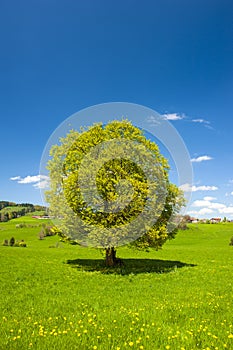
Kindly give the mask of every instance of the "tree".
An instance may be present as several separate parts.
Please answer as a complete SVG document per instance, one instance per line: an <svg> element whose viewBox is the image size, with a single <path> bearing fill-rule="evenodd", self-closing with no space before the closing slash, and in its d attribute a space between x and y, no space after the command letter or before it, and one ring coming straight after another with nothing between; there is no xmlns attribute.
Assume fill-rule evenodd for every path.
<svg viewBox="0 0 233 350"><path fill-rule="evenodd" d="M230 241L229 245L232 246L233 246L233 235L230 240Z"/></svg>
<svg viewBox="0 0 233 350"><path fill-rule="evenodd" d="M9 221L9 216L8 212L1 212L1 217L0 221L2 222L6 222Z"/></svg>
<svg viewBox="0 0 233 350"><path fill-rule="evenodd" d="M11 237L10 242L10 246L14 246L15 242L15 238L13 237Z"/></svg>
<svg viewBox="0 0 233 350"><path fill-rule="evenodd" d="M48 163L48 167L50 178L50 189L46 194L47 201L50 205L50 214L55 217L55 221L65 239L74 240L81 244L104 248L106 253L106 264L111 266L117 264L116 251L116 246L129 244L138 248L146 249L150 247L159 248L169 239L174 238L177 231L176 215L184 204L183 194L175 185L170 183L168 173L169 168L167 160L160 153L157 144L146 138L141 130L133 125L127 120L113 121L105 125L100 123L79 131L71 130L66 137L60 140L60 145L53 145L50 152L51 158Z"/></svg>

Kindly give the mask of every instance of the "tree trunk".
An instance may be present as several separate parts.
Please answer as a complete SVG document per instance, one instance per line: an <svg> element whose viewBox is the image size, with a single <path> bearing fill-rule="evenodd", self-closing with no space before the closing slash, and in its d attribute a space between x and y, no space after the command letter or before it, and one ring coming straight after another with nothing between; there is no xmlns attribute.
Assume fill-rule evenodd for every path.
<svg viewBox="0 0 233 350"><path fill-rule="evenodd" d="M106 253L106 259L105 257L106 266L111 267L115 266L116 264L117 266L116 251L114 248L115 247L110 247L105 249Z"/></svg>

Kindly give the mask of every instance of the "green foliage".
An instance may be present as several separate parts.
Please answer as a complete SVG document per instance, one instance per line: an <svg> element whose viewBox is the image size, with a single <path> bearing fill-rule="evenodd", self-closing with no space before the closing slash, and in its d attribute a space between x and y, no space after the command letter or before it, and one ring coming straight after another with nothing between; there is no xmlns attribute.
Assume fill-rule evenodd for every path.
<svg viewBox="0 0 233 350"><path fill-rule="evenodd" d="M94 246L108 247L110 241L112 246L117 246L121 240L125 240L129 233L127 225L132 223L140 214L147 205L154 214L155 222L151 227L146 219L130 234L136 237L132 245L142 249L150 247L159 248L169 239L174 238L177 231L175 217L184 203L183 195L177 187L169 182L168 171L169 167L166 159L160 154L158 146L154 142L147 140L142 131L126 120L121 121L113 121L106 125L96 124L81 132L71 130L69 134L61 140L60 145L54 145L51 149L51 159L48 164L51 189L46 193L47 201L50 205L50 215L60 218L58 224L64 239L70 240L77 231L77 242L94 242ZM96 146L101 153L101 160L97 159L102 166L98 169L95 180L98 193L93 190L91 183L87 191L92 202L103 200L102 208L92 208L83 196L83 192L77 184L80 179L80 168L83 167L83 176L87 183L90 169L95 170L90 158L86 168L82 165L84 157L92 152ZM142 170L139 165L148 157L153 157L157 164L155 172L158 182L154 181L153 190L158 199L166 192L166 197L163 204L156 201L156 205L148 200L148 183L145 171L150 171L151 162ZM109 160L108 157L111 140L126 140L135 142L135 145L140 145L140 152L134 152L135 161L120 157L120 145L114 144L114 158ZM121 192L121 201L128 204L122 209L117 201L118 195L117 188L118 183L123 180L127 181L131 185ZM133 197L127 202L131 192L130 186L134 189ZM130 151L130 146L125 145L126 151ZM78 218L76 223L73 217ZM109 203L115 203L110 207Z"/></svg>
<svg viewBox="0 0 233 350"><path fill-rule="evenodd" d="M14 246L15 242L15 238L13 237L12 237L9 242L10 247L11 246Z"/></svg>
<svg viewBox="0 0 233 350"><path fill-rule="evenodd" d="M9 244L8 239L4 239L3 244L3 246L8 246Z"/></svg>
<svg viewBox="0 0 233 350"><path fill-rule="evenodd" d="M14 227L18 228L22 228L26 227L26 224L24 223L19 223L21 224L16 224L16 226Z"/></svg>
<svg viewBox="0 0 233 350"><path fill-rule="evenodd" d="M25 240L15 240L15 239L13 236L8 242L8 239L4 239L3 244L3 246L20 247L25 247L28 245L23 241Z"/></svg>
<svg viewBox="0 0 233 350"><path fill-rule="evenodd" d="M229 245L233 246L233 237L232 235Z"/></svg>
<svg viewBox="0 0 233 350"><path fill-rule="evenodd" d="M41 231L39 233L39 238L42 239L47 236L51 236L58 235L60 232L59 228L54 225L50 225L43 223L42 226Z"/></svg>
<svg viewBox="0 0 233 350"><path fill-rule="evenodd" d="M178 217L178 229L183 230L189 229L188 228L188 223L190 223L190 216L188 215L183 215L185 216Z"/></svg>
<svg viewBox="0 0 233 350"><path fill-rule="evenodd" d="M27 247L26 241L25 243L24 240L20 240L22 241L16 241L14 245L14 247Z"/></svg>
<svg viewBox="0 0 233 350"><path fill-rule="evenodd" d="M16 206L16 203L7 201L0 201L0 210L1 210L6 207L12 206Z"/></svg>

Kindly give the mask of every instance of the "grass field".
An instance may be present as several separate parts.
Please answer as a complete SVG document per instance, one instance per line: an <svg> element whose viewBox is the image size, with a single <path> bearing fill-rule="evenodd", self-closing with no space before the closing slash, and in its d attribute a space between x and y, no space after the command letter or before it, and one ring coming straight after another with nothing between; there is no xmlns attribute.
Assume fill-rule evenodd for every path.
<svg viewBox="0 0 233 350"><path fill-rule="evenodd" d="M19 240L24 239L27 244L26 248L0 246L1 285L0 302L1 311L0 322L0 350L23 349L51 350L118 349L145 349L149 350L166 349L178 350L203 349L233 349L233 247L228 244L233 233L233 224L193 224L190 229L179 233L176 239L167 243L161 251L141 252L124 248L118 248L118 256L124 259L125 265L115 270L105 269L100 251L57 242L59 237L55 236L39 240L38 235L42 221L25 217L0 224L0 242L13 236ZM24 222L34 227L15 228L16 223Z"/></svg>

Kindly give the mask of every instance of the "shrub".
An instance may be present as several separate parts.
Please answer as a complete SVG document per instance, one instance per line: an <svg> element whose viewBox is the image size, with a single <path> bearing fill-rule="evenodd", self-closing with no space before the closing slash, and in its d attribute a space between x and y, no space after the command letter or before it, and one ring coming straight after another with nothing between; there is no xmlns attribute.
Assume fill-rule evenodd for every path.
<svg viewBox="0 0 233 350"><path fill-rule="evenodd" d="M39 233L39 239L42 239L47 236L52 236L56 235L60 233L60 231L56 226L48 225L43 224L42 227L41 231Z"/></svg>
<svg viewBox="0 0 233 350"><path fill-rule="evenodd" d="M233 246L233 237L232 235L229 245L232 246Z"/></svg>
<svg viewBox="0 0 233 350"><path fill-rule="evenodd" d="M3 243L3 246L8 246L9 244L8 239L5 239Z"/></svg>
<svg viewBox="0 0 233 350"><path fill-rule="evenodd" d="M178 228L178 229L183 230L185 230L189 227L187 227L187 222L186 222L183 220L179 223Z"/></svg>
<svg viewBox="0 0 233 350"><path fill-rule="evenodd" d="M23 240L15 242L14 247L26 247L27 246L25 242L23 241L25 240Z"/></svg>
<svg viewBox="0 0 233 350"><path fill-rule="evenodd" d="M39 239L42 240L44 239L45 235L42 229L39 233Z"/></svg>
<svg viewBox="0 0 233 350"><path fill-rule="evenodd" d="M15 238L13 236L10 240L10 246L14 246L15 244Z"/></svg>
<svg viewBox="0 0 233 350"><path fill-rule="evenodd" d="M19 223L21 224L16 224L16 226L14 227L18 228L22 228L26 227L26 224L24 223Z"/></svg>
<svg viewBox="0 0 233 350"><path fill-rule="evenodd" d="M184 217L180 217L176 218L178 219L178 229L182 230L186 230L188 227L187 228L188 218L187 220L186 216L182 216Z"/></svg>

